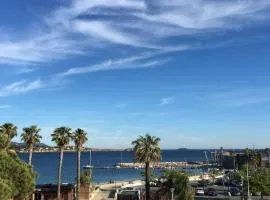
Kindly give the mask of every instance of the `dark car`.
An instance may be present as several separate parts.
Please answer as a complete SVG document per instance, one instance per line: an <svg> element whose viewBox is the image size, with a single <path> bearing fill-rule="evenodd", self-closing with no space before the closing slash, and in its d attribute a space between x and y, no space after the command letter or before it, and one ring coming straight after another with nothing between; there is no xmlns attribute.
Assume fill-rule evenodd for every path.
<svg viewBox="0 0 270 200"><path fill-rule="evenodd" d="M234 187L229 189L231 190L229 191L232 196L241 196L241 190L237 188Z"/></svg>
<svg viewBox="0 0 270 200"><path fill-rule="evenodd" d="M209 188L205 191L205 195L212 196L217 196L218 195L217 191L213 188Z"/></svg>
<svg viewBox="0 0 270 200"><path fill-rule="evenodd" d="M220 178L219 180L218 178L215 182L216 185L223 186L224 184L224 180Z"/></svg>

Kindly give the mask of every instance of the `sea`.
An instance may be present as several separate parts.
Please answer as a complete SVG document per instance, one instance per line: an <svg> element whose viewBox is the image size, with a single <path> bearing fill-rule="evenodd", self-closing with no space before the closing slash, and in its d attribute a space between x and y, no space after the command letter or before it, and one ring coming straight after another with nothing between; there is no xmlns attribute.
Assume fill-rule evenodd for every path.
<svg viewBox="0 0 270 200"><path fill-rule="evenodd" d="M92 171L93 175L93 182L98 183L102 183L112 181L126 181L139 179L143 179L141 170L136 169L108 168L114 166L118 163L123 162L133 162L135 157L134 152L130 151L110 151L106 152L102 151L98 151L96 152L92 152L90 157L90 152L82 152L81 159L81 164L82 170L84 165L89 165L91 156L91 163L94 168ZM56 183L57 179L57 174L59 153L55 152L51 152L47 153L44 152L40 153L33 153L32 161L34 170L37 172L37 184L43 184ZM162 161L165 162L184 161L188 162L195 161L206 161L205 152L209 159L210 157L210 151L205 150L180 149L182 150L162 150ZM77 156L76 152L65 152L63 160L62 179L62 183L71 183L75 182L76 172L76 162ZM28 158L28 153L19 153L19 157L26 162ZM160 173L160 171L156 171L156 173ZM199 171L196 173L200 173Z"/></svg>

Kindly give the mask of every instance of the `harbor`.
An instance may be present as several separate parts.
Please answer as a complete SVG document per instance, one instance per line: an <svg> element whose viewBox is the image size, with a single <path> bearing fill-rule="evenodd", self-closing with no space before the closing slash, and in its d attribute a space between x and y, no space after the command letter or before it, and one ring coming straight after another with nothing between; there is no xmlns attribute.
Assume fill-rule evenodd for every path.
<svg viewBox="0 0 270 200"><path fill-rule="evenodd" d="M209 167L213 166L211 164L207 164L203 162L183 162L179 161L181 162L155 162L150 164L150 168L157 169L169 169L186 168L198 168ZM144 163L128 162L124 162L122 163L117 163L116 167L119 168L128 168L137 169L141 169L145 168L145 164Z"/></svg>

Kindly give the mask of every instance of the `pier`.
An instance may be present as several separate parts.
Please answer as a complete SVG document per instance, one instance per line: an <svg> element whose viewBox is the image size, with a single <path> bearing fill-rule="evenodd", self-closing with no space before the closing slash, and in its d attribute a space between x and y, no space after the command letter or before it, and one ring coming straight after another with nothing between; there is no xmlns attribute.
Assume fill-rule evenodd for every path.
<svg viewBox="0 0 270 200"><path fill-rule="evenodd" d="M159 169L167 169L184 168L196 168L209 167L213 165L202 163L204 162L155 162L150 164L150 168ZM142 169L146 166L145 165L144 163L118 163L116 166L119 168L127 168Z"/></svg>

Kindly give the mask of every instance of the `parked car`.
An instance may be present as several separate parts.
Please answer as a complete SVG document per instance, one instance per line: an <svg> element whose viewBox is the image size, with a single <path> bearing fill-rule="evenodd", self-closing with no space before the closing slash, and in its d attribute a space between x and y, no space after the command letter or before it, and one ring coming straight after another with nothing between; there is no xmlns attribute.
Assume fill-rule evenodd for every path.
<svg viewBox="0 0 270 200"><path fill-rule="evenodd" d="M210 196L217 196L218 195L217 191L213 188L208 188L205 192L204 194Z"/></svg>
<svg viewBox="0 0 270 200"><path fill-rule="evenodd" d="M229 189L231 190L228 192L230 192L232 196L241 196L241 190L237 188L234 187Z"/></svg>
<svg viewBox="0 0 270 200"><path fill-rule="evenodd" d="M224 180L220 178L216 180L215 183L216 185L223 186L224 184Z"/></svg>
<svg viewBox="0 0 270 200"><path fill-rule="evenodd" d="M196 195L204 195L204 189L202 188L197 188L196 191Z"/></svg>

